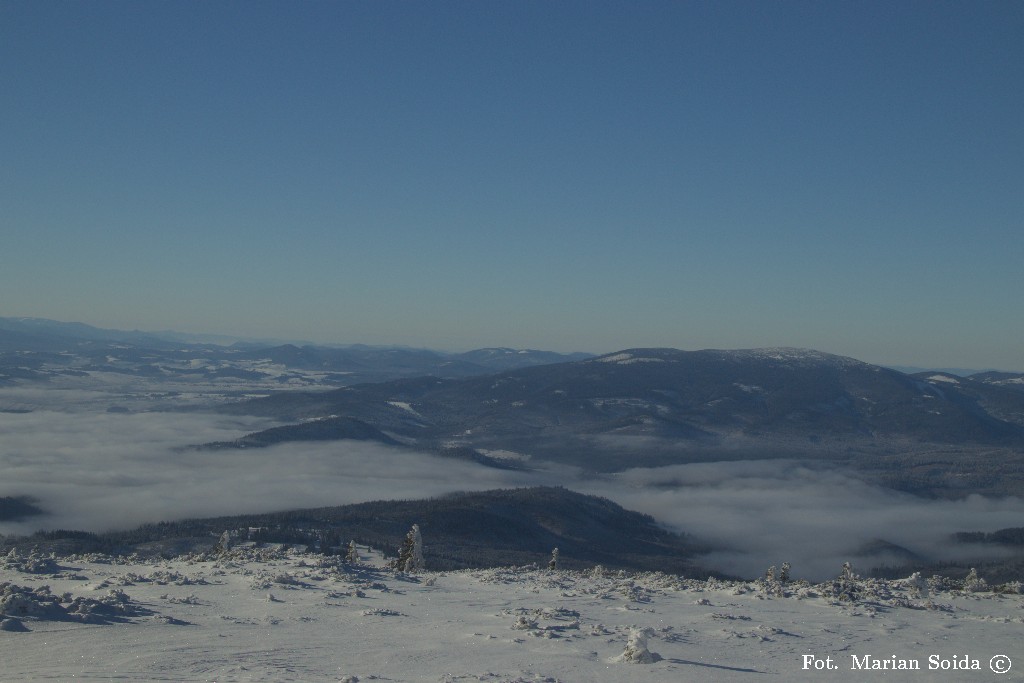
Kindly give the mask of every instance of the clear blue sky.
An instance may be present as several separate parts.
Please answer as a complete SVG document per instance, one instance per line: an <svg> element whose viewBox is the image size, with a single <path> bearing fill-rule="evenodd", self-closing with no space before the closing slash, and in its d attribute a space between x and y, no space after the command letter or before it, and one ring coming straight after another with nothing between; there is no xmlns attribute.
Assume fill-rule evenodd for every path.
<svg viewBox="0 0 1024 683"><path fill-rule="evenodd" d="M806 346L883 363L1024 369L1024 2L529 2L209 2L0 0L0 315L46 317L120 328L159 329L457 349L494 345L601 352L636 346L710 347Z"/></svg>

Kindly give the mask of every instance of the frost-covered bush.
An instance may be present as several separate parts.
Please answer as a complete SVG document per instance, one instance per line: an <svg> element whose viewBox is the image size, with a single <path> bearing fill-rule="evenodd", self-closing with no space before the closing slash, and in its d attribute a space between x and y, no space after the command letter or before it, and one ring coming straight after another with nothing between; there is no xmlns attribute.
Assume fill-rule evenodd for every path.
<svg viewBox="0 0 1024 683"><path fill-rule="evenodd" d="M964 590L970 592L978 592L987 590L987 582L979 577L975 568L971 568L970 571L964 581Z"/></svg>
<svg viewBox="0 0 1024 683"><path fill-rule="evenodd" d="M782 589L782 583L778 580L777 575L778 571L773 563L765 573L764 577L758 580L758 584L765 595L779 598L786 596ZM784 569L787 573L790 565L783 564Z"/></svg>
<svg viewBox="0 0 1024 683"><path fill-rule="evenodd" d="M525 615L519 615L516 619L512 627L515 630L532 630L538 627L536 620L531 619Z"/></svg>
<svg viewBox="0 0 1024 683"><path fill-rule="evenodd" d="M32 589L5 582L0 585L0 617L20 619L25 618L56 621L77 621L87 623L109 623L122 620L126 617L150 614L150 612L134 604L123 591L115 589L109 591L107 595L98 599L78 597L73 599L67 594L60 596L53 595L47 585Z"/></svg>
<svg viewBox="0 0 1024 683"><path fill-rule="evenodd" d="M841 573L828 587L828 592L835 598L841 601L855 602L860 596L862 588L859 583L858 578L854 573L850 562L844 562Z"/></svg>
<svg viewBox="0 0 1024 683"><path fill-rule="evenodd" d="M633 663L640 663L647 664L656 662L661 659L660 655L650 652L648 648L648 639L654 632L649 628L640 629L638 628L633 628L630 633L628 641L624 652L613 660L614 662Z"/></svg>
<svg viewBox="0 0 1024 683"><path fill-rule="evenodd" d="M62 569L53 556L43 556L34 551L25 556L20 555L13 548L8 554L0 559L0 568L9 569L32 574L57 574Z"/></svg>
<svg viewBox="0 0 1024 683"><path fill-rule="evenodd" d="M929 590L928 581L923 578L919 572L914 572L905 582L915 598L923 599L929 597Z"/></svg>

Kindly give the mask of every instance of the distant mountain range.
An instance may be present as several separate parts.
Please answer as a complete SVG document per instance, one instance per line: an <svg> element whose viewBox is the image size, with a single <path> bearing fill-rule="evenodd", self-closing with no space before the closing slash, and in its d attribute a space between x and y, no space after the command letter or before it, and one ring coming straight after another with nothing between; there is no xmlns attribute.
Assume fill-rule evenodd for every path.
<svg viewBox="0 0 1024 683"><path fill-rule="evenodd" d="M326 392L289 392L223 406L229 412L270 416L297 424L240 439L238 446L327 438L368 438L442 452L450 450L521 464L556 461L594 471L616 471L631 467L741 458L806 457L851 461L880 472L891 470L887 482L900 488L938 490L954 484L951 472L960 471L958 483L992 492L1003 485L1016 487L1024 472L1024 395L1017 376L999 373L967 378L929 372L912 375L812 350L784 349L679 351L672 349L633 349L584 360L510 370L494 374L458 379L424 377L353 386ZM925 471L905 459L927 452L938 467ZM950 459L961 461L957 469L941 464Z"/></svg>
<svg viewBox="0 0 1024 683"><path fill-rule="evenodd" d="M450 353L421 349L356 345L341 347L236 341L228 345L208 342L216 337L168 332L145 332L102 329L79 323L68 323L36 318L0 318L0 386L17 381L43 380L92 372L107 372L166 380L265 382L282 386L309 385L343 385L418 376L465 377L516 368L588 358L589 353L562 354L548 351L489 348L460 353Z"/></svg>
<svg viewBox="0 0 1024 683"><path fill-rule="evenodd" d="M688 352L669 349L633 349L587 360L511 370L501 373L461 379L420 378L351 387L324 393L291 392L233 405L229 410L293 420L346 416L415 442L436 444L445 441L492 448L507 448L542 440L605 436L638 437L707 444L735 436L756 439L772 436L821 444L838 439L892 439L1010 445L1024 440L1024 395L1003 372L980 380L936 373L906 374L842 357L807 350L787 349Z"/></svg>
<svg viewBox="0 0 1024 683"><path fill-rule="evenodd" d="M224 412L268 416L289 424L224 443L195 445L212 448L258 447L295 441L358 439L435 452L496 467L527 468L554 462L601 473L636 467L738 459L809 458L849 465L886 486L928 495L961 496L971 492L1020 495L1024 490L1024 374L989 371L965 377L941 371L906 373L823 352L790 348L738 350L631 349L601 356L496 348L454 354L418 349L354 346L342 348L288 344L265 346L192 343L143 332L124 332L38 319L0 318L0 385L83 380L121 374L144 388L158 384L183 394L194 386L217 388Z"/></svg>

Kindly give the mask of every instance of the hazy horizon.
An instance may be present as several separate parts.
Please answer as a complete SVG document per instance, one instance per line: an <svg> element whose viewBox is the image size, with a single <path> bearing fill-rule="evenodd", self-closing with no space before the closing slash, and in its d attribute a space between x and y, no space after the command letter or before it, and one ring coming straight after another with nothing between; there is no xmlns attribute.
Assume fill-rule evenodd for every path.
<svg viewBox="0 0 1024 683"><path fill-rule="evenodd" d="M37 316L2 315L0 318L45 320L62 323L79 323L100 329L157 335L172 334L201 338L214 345L229 345L234 341L249 343L284 344L294 344L344 348L351 346L365 346L385 348L402 348L432 351L442 353L461 353L486 348L510 348L518 350L522 348L503 344L497 344L485 347L478 346L432 347L414 346L396 343L385 343L369 344L358 341L301 339L297 337L275 337L256 335L252 336L226 334L213 331L188 331L163 328L152 329L104 327L79 320L67 320L55 321ZM964 366L918 365L913 362L903 363L890 363L872 359L854 357L859 361L909 371L948 371L957 374L967 374L987 371L1024 372L1021 368L981 366ZM761 348L811 348L792 344L787 344L774 347L739 346L728 349L713 347L683 349L679 347L623 347L596 351L584 348L553 349L549 348L531 348L536 351L546 351L564 354L585 353L597 356L626 350L630 348L675 348L685 351L720 350L737 350ZM829 349L810 349L836 355L841 355Z"/></svg>

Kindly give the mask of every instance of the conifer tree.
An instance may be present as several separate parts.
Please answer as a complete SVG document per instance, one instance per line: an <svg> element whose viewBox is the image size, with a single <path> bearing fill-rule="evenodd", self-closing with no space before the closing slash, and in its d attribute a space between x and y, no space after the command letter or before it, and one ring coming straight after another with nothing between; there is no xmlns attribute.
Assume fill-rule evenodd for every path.
<svg viewBox="0 0 1024 683"><path fill-rule="evenodd" d="M411 540L411 551L409 559L406 566L406 572L422 571L424 567L423 545L421 533L418 524L414 524L410 530L408 535Z"/></svg>
<svg viewBox="0 0 1024 683"><path fill-rule="evenodd" d="M395 566L398 571L405 572L421 571L424 567L424 561L422 549L422 538L418 525L414 524L403 541Z"/></svg>
<svg viewBox="0 0 1024 683"><path fill-rule="evenodd" d="M406 571L406 568L412 553L412 541L409 535L407 534L400 547L397 560L395 562L395 569L400 572Z"/></svg>

